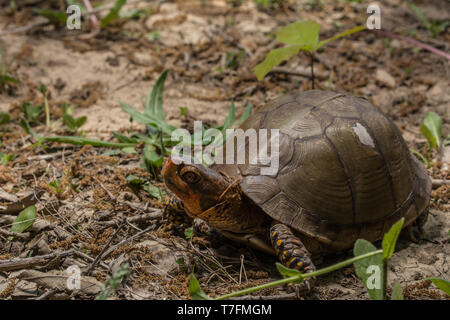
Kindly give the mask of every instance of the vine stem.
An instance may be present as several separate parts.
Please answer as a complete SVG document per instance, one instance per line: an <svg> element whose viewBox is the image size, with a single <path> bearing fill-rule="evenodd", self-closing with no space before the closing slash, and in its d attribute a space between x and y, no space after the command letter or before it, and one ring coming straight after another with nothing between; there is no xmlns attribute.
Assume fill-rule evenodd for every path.
<svg viewBox="0 0 450 320"><path fill-rule="evenodd" d="M312 89L315 89L315 83L314 66L314 56L313 52L309 52L311 60L311 65L310 63L311 69L311 73L312 85Z"/></svg>
<svg viewBox="0 0 450 320"><path fill-rule="evenodd" d="M383 250L379 250L373 251L347 260L325 268L309 273L293 276L261 285L245 289L221 296L217 297L215 300L222 300L237 296L243 295L264 289L273 287L305 279L305 278L314 277L334 271L352 264L355 262L359 261L378 254L382 254Z"/></svg>

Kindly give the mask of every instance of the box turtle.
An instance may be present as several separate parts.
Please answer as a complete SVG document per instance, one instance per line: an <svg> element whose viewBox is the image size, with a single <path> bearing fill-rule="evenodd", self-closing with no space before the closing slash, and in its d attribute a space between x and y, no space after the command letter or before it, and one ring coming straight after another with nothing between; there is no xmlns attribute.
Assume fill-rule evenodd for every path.
<svg viewBox="0 0 450 320"><path fill-rule="evenodd" d="M161 171L166 185L180 200L168 202L166 213L172 216L185 213L192 218L199 218L230 239L242 242L276 256L285 266L309 273L315 269L310 257L346 249L352 247L356 239L361 238L373 242L381 239L384 234L395 222L404 217L404 233L414 240L419 236L427 217L427 207L430 199L431 183L426 170L410 152L398 129L392 121L365 99L345 94L328 91L313 90L281 96L261 107L241 125L240 129L279 129L279 166L275 173L268 175L261 175L262 164L251 164L247 153L243 164L213 164L209 168L178 159L169 158ZM243 151L235 148L235 154Z"/></svg>

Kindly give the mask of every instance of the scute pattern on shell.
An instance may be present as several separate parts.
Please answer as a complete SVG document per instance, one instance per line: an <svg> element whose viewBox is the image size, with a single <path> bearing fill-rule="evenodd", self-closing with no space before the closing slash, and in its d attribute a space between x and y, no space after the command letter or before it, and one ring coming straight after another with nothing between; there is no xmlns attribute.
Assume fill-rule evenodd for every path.
<svg viewBox="0 0 450 320"><path fill-rule="evenodd" d="M260 176L261 164L248 164L248 140L245 145L246 157L246 164L230 165L214 165L213 168L242 179L241 186L243 191L272 218L288 225L302 234L316 239L334 249L349 247L358 237L373 241L380 239L386 230L401 217L405 217L405 225L410 224L428 206L431 182L424 167L411 155L397 127L383 114L364 99L330 91L314 90L283 96L263 106L242 125L241 129L280 129L280 164L277 173L271 176Z"/></svg>

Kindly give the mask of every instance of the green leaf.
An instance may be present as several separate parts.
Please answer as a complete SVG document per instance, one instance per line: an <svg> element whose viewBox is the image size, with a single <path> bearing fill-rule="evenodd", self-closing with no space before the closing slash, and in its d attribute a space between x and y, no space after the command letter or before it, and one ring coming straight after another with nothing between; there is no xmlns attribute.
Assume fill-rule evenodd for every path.
<svg viewBox="0 0 450 320"><path fill-rule="evenodd" d="M253 70L259 81L276 66L280 64L282 61L287 60L298 53L301 47L302 46L295 45L293 46L288 46L272 50L271 50L262 63L258 64Z"/></svg>
<svg viewBox="0 0 450 320"><path fill-rule="evenodd" d="M32 206L28 207L21 211L15 220L11 228L11 232L20 233L24 232L26 230L33 225L36 215L36 208L33 204Z"/></svg>
<svg viewBox="0 0 450 320"><path fill-rule="evenodd" d="M436 287L437 287L450 296L450 283L448 280L439 278L428 278L425 280L431 280Z"/></svg>
<svg viewBox="0 0 450 320"><path fill-rule="evenodd" d="M251 114L252 108L252 104L250 103L248 103L244 110L242 114L236 122L237 126L241 125Z"/></svg>
<svg viewBox="0 0 450 320"><path fill-rule="evenodd" d="M42 105L34 106L29 102L24 102L21 107L22 112L24 113L25 119L27 119L29 121L35 119L42 111Z"/></svg>
<svg viewBox="0 0 450 320"><path fill-rule="evenodd" d="M359 26L343 32L333 37L319 42L315 48L314 47L314 51L316 51L323 47L325 45L332 41L336 40L341 38L361 31L366 29L366 27L364 26Z"/></svg>
<svg viewBox="0 0 450 320"><path fill-rule="evenodd" d="M423 13L421 9L412 3L408 1L408 5L415 13L421 20L425 27L430 33L431 30L431 25L428 20Z"/></svg>
<svg viewBox="0 0 450 320"><path fill-rule="evenodd" d="M403 300L403 296L402 289L401 285L397 282L398 283L395 283L392 291L391 300Z"/></svg>
<svg viewBox="0 0 450 320"><path fill-rule="evenodd" d="M0 110L0 125L6 124L10 122L11 118L11 115L9 113L1 112Z"/></svg>
<svg viewBox="0 0 450 320"><path fill-rule="evenodd" d="M148 99L147 100L145 106L144 114L152 116L156 118L164 121L166 115L163 110L163 97L164 83L167 76L168 70L165 70L159 77L156 82L152 89Z"/></svg>
<svg viewBox="0 0 450 320"><path fill-rule="evenodd" d="M46 18L50 21L50 23L57 25L65 25L68 17L66 13L58 11L46 9L34 9L34 12Z"/></svg>
<svg viewBox="0 0 450 320"><path fill-rule="evenodd" d="M404 218L402 218L390 228L390 229L384 236L382 242L383 255L382 259L387 260L391 258L395 250L396 243L404 222Z"/></svg>
<svg viewBox="0 0 450 320"><path fill-rule="evenodd" d="M26 133L36 138L38 137L37 133L31 128L29 124L24 118L20 118L19 123L20 126L24 129Z"/></svg>
<svg viewBox="0 0 450 320"><path fill-rule="evenodd" d="M151 195L161 201L164 199L165 192L156 186L151 184L152 183L148 182L144 184L142 188Z"/></svg>
<svg viewBox="0 0 450 320"><path fill-rule="evenodd" d="M229 112L226 119L225 120L223 125L221 128L221 130L225 130L231 128L235 120L235 105L233 101L231 103Z"/></svg>
<svg viewBox="0 0 450 320"><path fill-rule="evenodd" d="M361 260L354 263L355 272L363 283L367 290L372 300L382 300L383 298L382 286L383 272L383 264L381 255L377 255ZM354 249L354 257L361 255L374 251L376 251L376 247L368 241L363 239L359 239L355 242ZM379 277L376 277L376 272L379 272Z"/></svg>
<svg viewBox="0 0 450 320"><path fill-rule="evenodd" d="M185 237L186 239L190 239L194 236L194 232L192 228L186 228L184 232Z"/></svg>
<svg viewBox="0 0 450 320"><path fill-rule="evenodd" d="M129 183L139 185L143 183L145 181L140 178L134 175L128 175L126 178L126 179Z"/></svg>
<svg viewBox="0 0 450 320"><path fill-rule="evenodd" d="M102 29L112 22L118 19L119 17L119 13L122 7L126 2L126 0L116 0L116 1L113 8L112 8L104 19L102 19L100 25Z"/></svg>
<svg viewBox="0 0 450 320"><path fill-rule="evenodd" d="M125 147L124 149L123 147L121 151L126 154L137 154L137 152L134 147Z"/></svg>
<svg viewBox="0 0 450 320"><path fill-rule="evenodd" d="M77 127L78 128L79 128L85 124L87 120L87 117L85 116L83 116L75 119L75 123Z"/></svg>
<svg viewBox="0 0 450 320"><path fill-rule="evenodd" d="M140 123L148 125L154 125L158 127L160 129L166 134L171 135L171 134L176 128L167 124L166 122L160 119L148 114L144 114L139 112L135 109L123 103L120 103L123 110L129 114L131 118Z"/></svg>
<svg viewBox="0 0 450 320"><path fill-rule="evenodd" d="M112 132L113 135L119 142L124 143L129 143L138 144L139 142L139 140L135 138L128 137L124 135L122 135L117 132Z"/></svg>
<svg viewBox="0 0 450 320"><path fill-rule="evenodd" d="M13 83L19 83L21 82L17 79L13 77L6 74L1 74L0 77L0 84Z"/></svg>
<svg viewBox="0 0 450 320"><path fill-rule="evenodd" d="M319 36L320 24L310 20L306 21L300 21L292 23L276 31L276 40L283 43L291 45L300 46L302 50L310 52L315 48L319 40Z"/></svg>
<svg viewBox="0 0 450 320"><path fill-rule="evenodd" d="M442 120L440 116L434 112L428 112L426 115L424 120L421 126L421 132L428 142L431 147L437 150L441 147L442 127Z"/></svg>
<svg viewBox="0 0 450 320"><path fill-rule="evenodd" d="M276 265L277 268L280 273L283 277L283 278L287 278L295 276L298 276L299 278L298 280L294 281L295 284L299 284L299 283L303 282L304 279L301 273L297 270L288 268L281 264L277 262Z"/></svg>
<svg viewBox="0 0 450 320"><path fill-rule="evenodd" d="M59 179L55 180L49 183L49 186L55 189L55 190L59 195L62 192L61 183Z"/></svg>
<svg viewBox="0 0 450 320"><path fill-rule="evenodd" d="M164 161L164 159L162 155L158 154L154 145L150 144L146 144L144 148L143 156L144 160L147 164L152 165L159 168L161 167Z"/></svg>
<svg viewBox="0 0 450 320"><path fill-rule="evenodd" d="M189 288L189 293L193 300L212 300L209 296L205 294L201 288L199 283L193 273L190 275Z"/></svg>

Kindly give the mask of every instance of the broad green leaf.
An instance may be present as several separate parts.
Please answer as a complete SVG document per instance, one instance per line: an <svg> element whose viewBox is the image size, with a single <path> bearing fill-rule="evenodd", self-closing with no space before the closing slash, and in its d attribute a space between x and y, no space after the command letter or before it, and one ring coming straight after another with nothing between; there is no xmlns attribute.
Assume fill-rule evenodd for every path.
<svg viewBox="0 0 450 320"><path fill-rule="evenodd" d="M256 75L258 80L260 80L276 66L280 64L282 61L287 60L298 53L301 47L302 46L295 45L293 46L288 46L272 50L268 54L262 63L258 64L253 70Z"/></svg>
<svg viewBox="0 0 450 320"><path fill-rule="evenodd" d="M65 25L68 17L66 13L64 12L46 9L34 9L34 12L46 18L50 21L50 23L57 25Z"/></svg>
<svg viewBox="0 0 450 320"><path fill-rule="evenodd" d="M193 273L190 276L189 289L189 293L193 300L212 300L209 296L205 294L201 288L199 283Z"/></svg>
<svg viewBox="0 0 450 320"><path fill-rule="evenodd" d="M359 26L343 32L333 37L319 42L315 48L314 47L314 51L316 51L323 47L325 45L332 41L336 40L341 38L352 34L366 29L366 27L364 26Z"/></svg>
<svg viewBox="0 0 450 320"><path fill-rule="evenodd" d="M126 2L126 0L116 0L116 1L113 8L111 9L105 18L101 20L101 24L100 25L102 29L115 20L117 20L119 17L119 13L122 7Z"/></svg>
<svg viewBox="0 0 450 320"><path fill-rule="evenodd" d="M24 232L26 230L30 227L31 227L34 222L36 215L36 208L33 204L32 206L28 207L21 211L15 220L11 228L11 232L20 233Z"/></svg>
<svg viewBox="0 0 450 320"><path fill-rule="evenodd" d="M365 259L361 260L354 263L355 271L358 276L363 283L367 290L372 300L383 300L382 284L383 274L383 264L381 255L376 255ZM354 249L354 257L361 255L374 251L376 251L376 247L368 241L363 239L359 239L355 242Z"/></svg>
<svg viewBox="0 0 450 320"><path fill-rule="evenodd" d="M292 23L276 31L276 40L289 45L293 45L300 46L302 50L308 51L312 51L317 45L319 37L320 24L310 20L306 21L300 21Z"/></svg>
<svg viewBox="0 0 450 320"><path fill-rule="evenodd" d="M431 280L435 286L436 286L448 295L450 296L450 281L449 281L445 279L437 278L428 278L425 280Z"/></svg>
<svg viewBox="0 0 450 320"><path fill-rule="evenodd" d="M152 183L148 182L144 184L142 188L151 195L161 201L164 199L165 192L156 186L151 184Z"/></svg>
<svg viewBox="0 0 450 320"><path fill-rule="evenodd" d="M392 291L391 300L403 300L403 295L402 291L403 291L401 286L398 282L396 283L395 283Z"/></svg>
<svg viewBox="0 0 450 320"><path fill-rule="evenodd" d="M404 222L404 218L402 218L390 228L390 229L384 236L382 242L383 256L383 260L387 260L391 258L395 250L396 243Z"/></svg>
<svg viewBox="0 0 450 320"><path fill-rule="evenodd" d="M145 107L144 114L149 115L164 121L166 115L163 110L163 97L164 83L167 76L168 70L165 70L159 77L156 82L152 89L148 99L146 102Z"/></svg>
<svg viewBox="0 0 450 320"><path fill-rule="evenodd" d="M424 120L421 126L421 132L427 140L430 146L437 150L441 147L442 127L442 120L440 116L434 112L428 112L426 115Z"/></svg>
<svg viewBox="0 0 450 320"><path fill-rule="evenodd" d="M11 118L10 114L9 113L1 112L0 113L0 125L6 124L10 122Z"/></svg>
<svg viewBox="0 0 450 320"><path fill-rule="evenodd" d="M252 109L252 105L250 102L244 109L244 110L242 114L236 122L237 126L241 125L244 121L248 119L248 118L251 114Z"/></svg>
<svg viewBox="0 0 450 320"><path fill-rule="evenodd" d="M283 278L287 278L295 276L297 276L300 278L296 281L293 282L297 284L303 282L304 278L303 279L302 273L295 269L288 268L281 264L277 262L276 265L277 268L280 273L283 277Z"/></svg>

